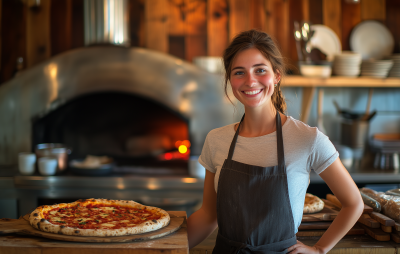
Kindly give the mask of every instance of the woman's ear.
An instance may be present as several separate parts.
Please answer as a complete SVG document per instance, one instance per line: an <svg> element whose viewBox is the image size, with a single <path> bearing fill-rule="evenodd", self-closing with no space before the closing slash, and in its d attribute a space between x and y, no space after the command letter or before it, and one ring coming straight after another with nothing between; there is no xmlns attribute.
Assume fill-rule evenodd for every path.
<svg viewBox="0 0 400 254"><path fill-rule="evenodd" d="M281 79L281 75L279 71L280 70L276 70L274 73L274 77L275 75L274 80L274 84L278 84Z"/></svg>

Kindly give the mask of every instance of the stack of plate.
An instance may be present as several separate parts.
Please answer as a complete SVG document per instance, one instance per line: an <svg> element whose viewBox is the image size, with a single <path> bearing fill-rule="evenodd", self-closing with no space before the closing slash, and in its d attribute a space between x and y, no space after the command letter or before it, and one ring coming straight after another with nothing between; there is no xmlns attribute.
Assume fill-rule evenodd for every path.
<svg viewBox="0 0 400 254"><path fill-rule="evenodd" d="M354 77L359 75L360 73L360 66L362 58L361 54L349 51L344 51L340 54L336 54L334 59L333 66L333 70L334 74L341 76L345 76Z"/></svg>
<svg viewBox="0 0 400 254"><path fill-rule="evenodd" d="M378 78L387 77L388 74L393 65L393 60L369 60L367 61L363 61L361 67L361 76L380 77Z"/></svg>
<svg viewBox="0 0 400 254"><path fill-rule="evenodd" d="M389 77L400 77L400 54L395 54L390 57L394 62L394 63L390 71L389 72Z"/></svg>

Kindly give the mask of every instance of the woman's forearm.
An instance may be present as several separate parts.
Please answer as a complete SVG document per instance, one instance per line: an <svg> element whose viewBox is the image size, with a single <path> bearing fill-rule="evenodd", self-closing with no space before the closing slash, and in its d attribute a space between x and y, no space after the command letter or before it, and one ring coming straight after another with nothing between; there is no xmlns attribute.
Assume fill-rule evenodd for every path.
<svg viewBox="0 0 400 254"><path fill-rule="evenodd" d="M187 224L187 228L189 245L189 249L190 249L202 242L205 238L206 238L216 229L217 225L217 220L211 216L207 212L202 209L199 209L199 210L192 214L188 219Z"/></svg>
<svg viewBox="0 0 400 254"><path fill-rule="evenodd" d="M315 245L314 247L318 248L322 253L326 253L334 247L346 234L354 225L360 217L364 209L364 205L361 201L361 203L354 206L348 207L343 207L340 211L337 216L334 220L331 225Z"/></svg>

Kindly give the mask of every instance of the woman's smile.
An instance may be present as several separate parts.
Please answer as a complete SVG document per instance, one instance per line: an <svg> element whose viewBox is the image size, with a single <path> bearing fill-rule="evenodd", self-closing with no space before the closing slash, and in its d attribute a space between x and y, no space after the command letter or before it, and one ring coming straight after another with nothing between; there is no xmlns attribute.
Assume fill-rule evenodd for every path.
<svg viewBox="0 0 400 254"><path fill-rule="evenodd" d="M242 93L243 93L248 97L255 97L260 94L261 94L261 92L265 89L258 89L256 90L250 90L242 91Z"/></svg>

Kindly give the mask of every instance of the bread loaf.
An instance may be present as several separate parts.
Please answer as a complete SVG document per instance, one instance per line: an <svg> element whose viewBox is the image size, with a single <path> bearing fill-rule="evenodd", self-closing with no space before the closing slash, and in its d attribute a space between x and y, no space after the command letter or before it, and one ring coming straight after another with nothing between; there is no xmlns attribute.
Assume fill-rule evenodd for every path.
<svg viewBox="0 0 400 254"><path fill-rule="evenodd" d="M400 196L387 195L383 192L377 192L371 189L367 188L362 188L361 187L360 192L365 194L378 202L381 206L381 213L389 217L397 222L400 222Z"/></svg>

